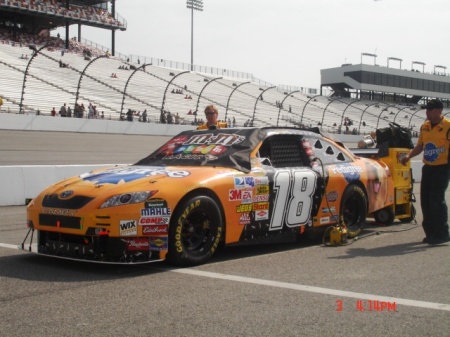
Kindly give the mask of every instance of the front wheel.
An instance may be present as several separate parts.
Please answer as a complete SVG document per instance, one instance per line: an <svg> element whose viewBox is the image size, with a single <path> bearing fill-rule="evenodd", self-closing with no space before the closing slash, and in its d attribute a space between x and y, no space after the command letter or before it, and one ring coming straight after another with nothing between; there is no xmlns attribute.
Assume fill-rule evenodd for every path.
<svg viewBox="0 0 450 337"><path fill-rule="evenodd" d="M355 185L349 185L344 192L341 202L340 212L340 216L342 216L348 231L348 237L352 238L355 237L361 233L363 225L366 219L367 215L367 199L363 190L359 186Z"/></svg>
<svg viewBox="0 0 450 337"><path fill-rule="evenodd" d="M169 244L168 261L178 266L190 266L202 264L208 260L213 254L217 248L222 237L223 229L223 222L220 209L216 202L210 196L195 196L184 201L177 207L175 212L172 216L169 231Z"/></svg>

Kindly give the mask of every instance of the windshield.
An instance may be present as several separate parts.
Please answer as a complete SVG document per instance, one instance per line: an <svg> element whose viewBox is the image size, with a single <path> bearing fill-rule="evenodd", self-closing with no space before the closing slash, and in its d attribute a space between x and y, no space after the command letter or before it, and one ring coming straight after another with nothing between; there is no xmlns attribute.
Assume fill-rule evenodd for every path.
<svg viewBox="0 0 450 337"><path fill-rule="evenodd" d="M177 135L147 157L139 161L134 165L149 166L218 166L237 169L241 171L248 172L251 170L250 157L251 152L265 136L265 131L254 128L247 129L226 129L186 131Z"/></svg>

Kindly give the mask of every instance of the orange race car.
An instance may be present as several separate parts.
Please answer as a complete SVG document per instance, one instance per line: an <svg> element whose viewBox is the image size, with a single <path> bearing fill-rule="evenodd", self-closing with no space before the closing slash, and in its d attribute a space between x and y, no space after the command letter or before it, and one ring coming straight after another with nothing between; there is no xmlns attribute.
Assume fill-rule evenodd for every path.
<svg viewBox="0 0 450 337"><path fill-rule="evenodd" d="M130 166L117 166L91 172L65 180L49 187L32 200L27 209L27 224L32 232L37 231L37 253L57 257L106 263L145 263L167 259L173 264L183 266L201 264L208 260L221 244L230 245L290 240L315 227L336 225L342 216L350 233L358 233L368 214L391 207L394 202L393 184L388 166L381 161L357 157L341 144L314 130L269 127L265 128L238 128L190 131L180 133L147 157ZM24 242L21 248L31 250L33 238L28 244Z"/></svg>

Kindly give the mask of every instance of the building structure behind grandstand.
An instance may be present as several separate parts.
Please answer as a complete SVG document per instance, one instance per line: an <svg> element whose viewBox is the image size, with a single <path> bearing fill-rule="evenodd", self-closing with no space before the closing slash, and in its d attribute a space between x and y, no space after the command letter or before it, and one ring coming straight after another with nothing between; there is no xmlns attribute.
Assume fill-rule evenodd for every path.
<svg viewBox="0 0 450 337"><path fill-rule="evenodd" d="M2 75L0 94L4 101L1 112L49 115L53 107L57 111L65 103L73 109L78 105L96 105L97 117L104 113L104 118L122 120L130 111L135 121L142 121L142 114L146 110L148 122L157 123L169 122L194 125L201 122L203 108L208 104L217 104L221 118L236 126L318 126L328 132L366 134L393 121L417 132L425 117L420 108L430 97L443 99L447 115L450 99L450 78L445 72L446 67L438 66L444 73L428 73L424 71L397 69L375 65L356 64L321 70L320 95L317 89L284 85L277 86L256 78L252 74L224 69L196 66L190 71L190 65L180 62L116 53L115 48L115 31L126 31L127 23L115 10L115 0L24 0L18 1L0 0L0 71ZM111 30L111 48L87 42L81 38L83 24ZM60 27L66 27L65 39L50 36L50 31ZM78 37L68 37L69 25L78 25ZM88 117L87 110L83 117Z"/></svg>

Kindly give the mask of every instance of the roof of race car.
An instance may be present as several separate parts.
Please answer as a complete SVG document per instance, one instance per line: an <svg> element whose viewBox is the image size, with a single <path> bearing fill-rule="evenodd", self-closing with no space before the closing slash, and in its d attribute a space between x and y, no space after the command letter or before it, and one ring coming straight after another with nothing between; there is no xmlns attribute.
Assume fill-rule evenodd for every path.
<svg viewBox="0 0 450 337"><path fill-rule="evenodd" d="M192 130L181 132L158 149L148 156L137 162L135 165L150 166L216 166L234 168L241 171L247 172L251 171L250 155L253 149L263 140L269 136L280 134L320 135L318 128L308 129L303 129L284 127L280 128L274 127L266 127L264 128L232 128L208 130Z"/></svg>

